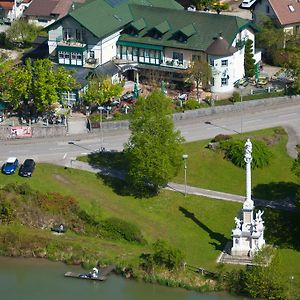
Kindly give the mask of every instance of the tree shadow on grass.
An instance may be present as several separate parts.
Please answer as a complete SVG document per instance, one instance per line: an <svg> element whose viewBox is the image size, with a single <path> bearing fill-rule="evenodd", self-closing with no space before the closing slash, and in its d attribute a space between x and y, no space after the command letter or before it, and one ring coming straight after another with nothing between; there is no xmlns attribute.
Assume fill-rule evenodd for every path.
<svg viewBox="0 0 300 300"><path fill-rule="evenodd" d="M185 217L190 219L197 225L202 229L206 231L209 235L211 239L217 241L208 243L214 246L216 250L222 251L228 241L228 239L222 234L213 231L198 219L196 218L194 214L183 207L180 206L179 209L184 215Z"/></svg>
<svg viewBox="0 0 300 300"><path fill-rule="evenodd" d="M113 169L117 169L121 171L127 171L128 169L128 165L124 152L108 152L102 151L104 152L100 152L89 154L88 157L88 162L92 167L96 168L103 167L107 167Z"/></svg>
<svg viewBox="0 0 300 300"><path fill-rule="evenodd" d="M294 212L270 209L268 208L261 208L265 210L264 216L265 234L266 243L271 244L283 248L291 248L300 251L300 210Z"/></svg>
<svg viewBox="0 0 300 300"><path fill-rule="evenodd" d="M296 192L300 187L298 184L290 182L270 182L272 183L264 184L259 184L254 187L252 191L253 191L253 196L254 198L270 200L294 200Z"/></svg>
<svg viewBox="0 0 300 300"><path fill-rule="evenodd" d="M149 198L153 197L157 195L157 190L153 189L148 185L144 185L143 187L137 188L127 182L126 180L110 176L105 175L100 173L97 173L97 178L101 179L104 183L106 185L112 188L114 192L118 195L123 196L132 196L136 198L142 199L143 198Z"/></svg>

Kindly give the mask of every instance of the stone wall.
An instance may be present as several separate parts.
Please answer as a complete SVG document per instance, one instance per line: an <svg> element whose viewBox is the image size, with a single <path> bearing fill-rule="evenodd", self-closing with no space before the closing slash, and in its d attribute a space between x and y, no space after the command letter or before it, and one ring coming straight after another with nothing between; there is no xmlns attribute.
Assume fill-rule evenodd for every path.
<svg viewBox="0 0 300 300"><path fill-rule="evenodd" d="M173 114L173 118L175 123L181 120L192 119L200 117L209 116L217 114L235 112L240 112L241 109L245 110L257 107L264 107L281 104L284 105L288 105L291 103L300 103L300 96L285 96L281 97L263 99L247 101L235 103L231 105L218 106L187 111ZM65 126L61 126L55 125L56 126L32 127L32 137L40 137L63 136L67 136L67 129ZM121 121L102 122L102 126L103 130L127 129L129 126L129 120L123 120ZM10 126L0 126L0 140L6 139L10 139ZM99 127L92 130L98 132L99 131Z"/></svg>
<svg viewBox="0 0 300 300"><path fill-rule="evenodd" d="M66 136L67 134L67 128L64 126L60 126L56 125L54 126L32 127L32 138L44 138L56 136ZM1 125L0 128L0 140L6 140L11 139L16 137L11 137L10 132L11 134L11 126L7 126ZM18 139L27 139L31 137L29 137L18 137Z"/></svg>

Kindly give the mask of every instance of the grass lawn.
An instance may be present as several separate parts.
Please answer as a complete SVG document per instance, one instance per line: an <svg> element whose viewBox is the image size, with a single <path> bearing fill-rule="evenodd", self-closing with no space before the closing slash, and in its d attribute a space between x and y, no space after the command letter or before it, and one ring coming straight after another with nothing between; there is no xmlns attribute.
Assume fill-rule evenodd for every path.
<svg viewBox="0 0 300 300"><path fill-rule="evenodd" d="M241 195L245 195L245 170L237 167L230 162L224 159L221 152L211 150L205 147L210 141L206 140L184 144L185 152L189 155L188 160L187 179L188 185L200 187L219 191L232 193ZM283 199L294 194L297 186L297 177L291 171L291 167L294 160L288 156L285 148L287 141L287 135L281 136L280 140L269 138L274 135L274 129L268 129L244 134L235 135L232 137L246 140L246 137L272 140L269 147L273 155L270 162L270 165L262 169L256 169L252 171L252 188L254 197L266 199ZM173 181L180 183L184 183L184 171L182 167L181 171Z"/></svg>
<svg viewBox="0 0 300 300"><path fill-rule="evenodd" d="M194 196L184 197L182 194L164 190L159 196L149 199L137 199L130 196L117 195L112 188L104 184L101 178L94 174L84 171L76 170L45 164L38 164L32 178L22 178L16 175L9 176L1 175L0 180L2 186L10 182L27 182L34 188L41 191L55 191L67 195L71 195L78 200L82 208L101 219L110 216L115 216L137 224L141 229L148 242L152 242L159 238L167 240L181 249L186 255L187 262L192 265L205 267L210 269L215 268L215 261L226 242L230 237L234 217L240 209L240 205L236 203L231 203ZM134 245L131 259L135 259L137 247L141 253L146 246L138 246ZM123 252L122 248L116 245L118 256ZM131 246L125 243L126 252ZM114 184L122 184L120 181ZM114 244L114 240L109 243Z"/></svg>
<svg viewBox="0 0 300 300"><path fill-rule="evenodd" d="M216 269L216 260L226 242L230 239L231 231L234 226L234 218L241 208L241 204L210 199L202 197L189 195L185 197L179 193L164 190L156 197L145 199L138 199L126 194L122 188L124 183L116 179L103 178L99 175L83 171L46 164L38 164L32 178L23 178L16 175L0 175L0 188L9 182L28 183L33 188L43 192L56 192L74 197L83 209L100 220L104 218L114 216L136 224L142 231L149 244L139 245L119 241L105 240L81 236L68 232L64 238L74 240L85 248L97 247L102 256L120 262L136 264L140 253L149 250L150 243L160 238L168 241L185 252L187 264L212 270ZM186 153L189 154L188 165L188 184L238 194L245 194L245 171L224 160L221 154L205 148L207 141L185 144ZM282 264L283 276L288 280L289 276L293 275L295 280L291 283L300 288L300 213L278 212L266 209L264 216L266 228L265 236L267 242L275 243L279 248ZM296 178L290 171L292 160L285 152L286 138L285 134L277 143L273 143L270 147L273 157L270 165L263 170L253 170L253 189L255 196L263 198L282 198L293 193L297 184ZM274 133L273 129L243 135L244 138L258 136L263 137L270 136ZM31 229L26 234L40 236L52 236L48 231L36 230ZM183 182L183 169L176 179L177 182ZM0 236L4 229L3 224L0 228Z"/></svg>

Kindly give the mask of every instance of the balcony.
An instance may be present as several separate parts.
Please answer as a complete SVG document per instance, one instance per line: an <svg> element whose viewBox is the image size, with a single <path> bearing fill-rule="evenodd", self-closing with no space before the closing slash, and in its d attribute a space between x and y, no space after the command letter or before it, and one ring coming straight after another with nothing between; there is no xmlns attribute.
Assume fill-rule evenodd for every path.
<svg viewBox="0 0 300 300"><path fill-rule="evenodd" d="M79 41L75 39L63 39L62 37L58 37L56 40L58 46L69 47L84 48L85 50L86 46L86 43L82 42L84 41Z"/></svg>
<svg viewBox="0 0 300 300"><path fill-rule="evenodd" d="M165 59L161 62L160 66L164 66L172 68L183 69L188 69L189 65L187 61L182 61L182 62L177 59Z"/></svg>
<svg viewBox="0 0 300 300"><path fill-rule="evenodd" d="M95 58L89 57L91 58L87 58L84 63L83 67L90 68L96 68L99 64L99 60Z"/></svg>

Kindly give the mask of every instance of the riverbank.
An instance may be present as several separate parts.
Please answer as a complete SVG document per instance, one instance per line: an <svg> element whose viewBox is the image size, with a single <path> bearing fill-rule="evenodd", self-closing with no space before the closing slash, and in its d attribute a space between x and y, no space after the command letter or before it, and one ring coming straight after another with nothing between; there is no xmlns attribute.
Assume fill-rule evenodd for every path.
<svg viewBox="0 0 300 300"><path fill-rule="evenodd" d="M223 293L208 293L202 294L182 289L170 288L159 285L148 284L131 280L126 280L122 277L111 274L106 282L102 282L80 281L73 279L63 277L63 274L68 271L79 272L85 271L80 267L67 265L42 259L29 259L0 257L0 287L2 297L8 300L38 300L42 299L47 300L80 300L88 298L90 300L98 300L100 297L104 299L129 300L138 300L142 299L147 300L233 300L242 299Z"/></svg>

